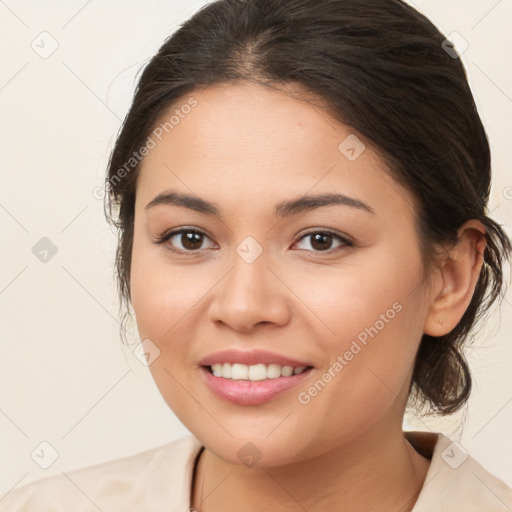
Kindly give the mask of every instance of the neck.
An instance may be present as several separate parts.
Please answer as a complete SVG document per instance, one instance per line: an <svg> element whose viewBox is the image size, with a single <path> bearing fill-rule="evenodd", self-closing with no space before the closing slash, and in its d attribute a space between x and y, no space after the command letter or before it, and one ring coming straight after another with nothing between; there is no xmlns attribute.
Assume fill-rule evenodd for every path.
<svg viewBox="0 0 512 512"><path fill-rule="evenodd" d="M374 510L381 512L410 512L413 508L425 479L430 462L414 450L405 438L401 428L390 430L375 429L343 445L339 446L320 456L283 466L265 468L256 466L250 468L227 463L205 448L198 461L192 492L192 507L198 512L232 512L242 510L249 512L265 510L307 511L312 512L328 510L363 512Z"/></svg>

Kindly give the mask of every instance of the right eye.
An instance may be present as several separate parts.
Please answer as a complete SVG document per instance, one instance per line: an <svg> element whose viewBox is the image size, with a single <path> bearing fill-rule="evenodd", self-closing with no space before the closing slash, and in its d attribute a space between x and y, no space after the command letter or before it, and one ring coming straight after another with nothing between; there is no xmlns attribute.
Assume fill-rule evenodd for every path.
<svg viewBox="0 0 512 512"><path fill-rule="evenodd" d="M179 229L174 229L159 236L152 242L158 245L173 241L171 240L176 238L176 242L174 243L166 244L165 247L171 251L178 253L192 253L201 251L200 247L205 237L209 239L205 232L197 228L177 228ZM183 247L179 248L174 247L175 243L179 243Z"/></svg>

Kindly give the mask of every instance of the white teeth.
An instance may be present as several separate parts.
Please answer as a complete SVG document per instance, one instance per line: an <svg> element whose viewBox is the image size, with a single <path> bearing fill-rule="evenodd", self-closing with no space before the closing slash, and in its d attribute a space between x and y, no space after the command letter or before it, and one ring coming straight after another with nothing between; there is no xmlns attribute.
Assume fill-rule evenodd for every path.
<svg viewBox="0 0 512 512"><path fill-rule="evenodd" d="M235 364L231 365L231 379L234 380L240 380L244 379L244 380L248 379L249 371L249 367L245 365L241 364Z"/></svg>
<svg viewBox="0 0 512 512"><path fill-rule="evenodd" d="M289 366L283 366L281 370L281 375L287 377L293 375L293 367Z"/></svg>
<svg viewBox="0 0 512 512"><path fill-rule="evenodd" d="M222 367L222 375L224 375L228 378L231 378L232 374L231 364L227 363L225 363Z"/></svg>
<svg viewBox="0 0 512 512"><path fill-rule="evenodd" d="M299 367L285 366L281 366L277 364L258 364L249 366L237 363L233 364L227 363L217 363L211 366L214 376L226 378L234 380L246 380L257 381L282 377L287 377L302 373L306 368L305 366Z"/></svg>
<svg viewBox="0 0 512 512"><path fill-rule="evenodd" d="M281 375L281 366L276 364L269 364L267 367L267 378L271 379L280 377Z"/></svg>
<svg viewBox="0 0 512 512"><path fill-rule="evenodd" d="M267 378L267 373L266 366L263 364L259 364L255 365L252 365L248 367L248 378L253 381L264 380Z"/></svg>

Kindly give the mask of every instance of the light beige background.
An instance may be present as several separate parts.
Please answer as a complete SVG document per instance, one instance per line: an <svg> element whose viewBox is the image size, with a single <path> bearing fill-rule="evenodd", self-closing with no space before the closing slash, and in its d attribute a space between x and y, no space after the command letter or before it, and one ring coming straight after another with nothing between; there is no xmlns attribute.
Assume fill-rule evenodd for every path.
<svg viewBox="0 0 512 512"><path fill-rule="evenodd" d="M0 215L2 238L0 285L1 326L0 389L0 492L45 476L135 453L167 442L188 433L162 400L147 368L118 340L118 304L112 272L116 238L103 217L102 202L98 197L110 149L131 101L136 72L168 36L205 2L180 0L121 1L75 0L46 2L2 0L0 6L1 31L0 106L2 110L0 129L1 172ZM491 211L498 221L510 227L512 216L512 121L512 76L510 64L512 0L417 0L413 3L446 34L456 31L470 44L462 56L491 143L494 169ZM486 322L469 355L476 383L468 409L448 419L408 417L404 427L446 432L491 471L512 486L510 427L512 420L512 294L508 293L501 310ZM31 251L44 236L58 248L56 254L44 263ZM47 441L59 455L46 470L39 465L49 462L53 450L41 442ZM53 55L40 57L58 43Z"/></svg>

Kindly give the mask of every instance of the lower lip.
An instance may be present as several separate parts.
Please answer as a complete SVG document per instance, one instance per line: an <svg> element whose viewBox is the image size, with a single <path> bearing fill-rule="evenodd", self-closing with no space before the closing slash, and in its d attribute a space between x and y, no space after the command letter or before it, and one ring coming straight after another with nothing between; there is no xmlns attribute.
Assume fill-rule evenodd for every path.
<svg viewBox="0 0 512 512"><path fill-rule="evenodd" d="M276 397L287 390L299 385L310 375L312 368L306 370L299 374L288 377L281 377L259 381L239 380L233 380L215 376L209 372L207 368L201 366L200 371L212 391L220 397L228 401L241 405L255 405L264 403Z"/></svg>

